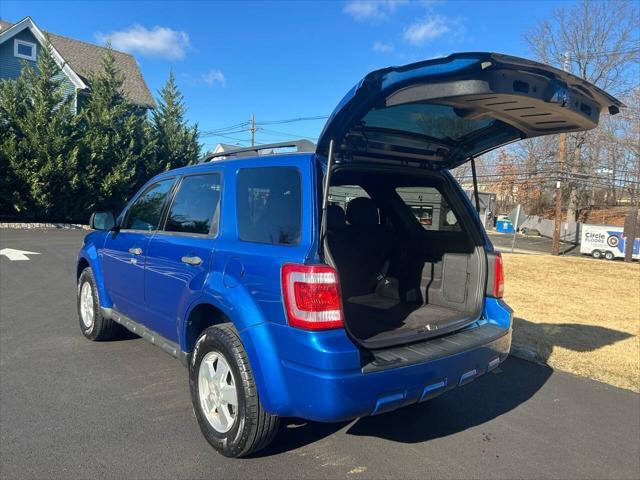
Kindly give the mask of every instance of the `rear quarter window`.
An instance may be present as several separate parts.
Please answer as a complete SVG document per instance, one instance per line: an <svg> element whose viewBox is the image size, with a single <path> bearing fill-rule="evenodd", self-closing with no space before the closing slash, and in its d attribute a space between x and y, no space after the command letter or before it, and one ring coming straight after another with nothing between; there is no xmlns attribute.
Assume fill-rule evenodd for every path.
<svg viewBox="0 0 640 480"><path fill-rule="evenodd" d="M447 231L460 232L461 228L457 217L445 198L436 187L431 187L423 186L421 187L397 187L396 191L402 200L411 210L418 221L426 230L435 231Z"/></svg>
<svg viewBox="0 0 640 480"><path fill-rule="evenodd" d="M301 232L301 186L300 173L296 167L260 167L241 169L237 175L236 197L238 233L239 239L243 241L282 245L296 245L300 242Z"/></svg>

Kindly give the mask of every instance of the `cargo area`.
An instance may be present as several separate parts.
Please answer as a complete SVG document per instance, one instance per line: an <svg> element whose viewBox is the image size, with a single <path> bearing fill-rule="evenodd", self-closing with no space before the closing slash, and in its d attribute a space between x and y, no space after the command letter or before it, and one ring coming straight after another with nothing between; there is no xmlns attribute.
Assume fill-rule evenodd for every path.
<svg viewBox="0 0 640 480"><path fill-rule="evenodd" d="M364 347L374 349L415 342L442 335L462 328L479 319L485 289L486 257L477 235L472 235L475 224L470 221L462 191L447 182L443 174L402 175L382 169L358 169L346 168L333 173L329 197L326 244L332 261L338 272L346 327L352 336Z"/></svg>

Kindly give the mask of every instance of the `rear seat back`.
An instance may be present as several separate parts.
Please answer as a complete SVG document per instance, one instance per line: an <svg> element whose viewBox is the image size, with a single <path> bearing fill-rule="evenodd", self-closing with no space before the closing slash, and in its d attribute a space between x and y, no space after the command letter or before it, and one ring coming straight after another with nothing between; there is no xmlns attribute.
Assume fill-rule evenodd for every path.
<svg viewBox="0 0 640 480"><path fill-rule="evenodd" d="M390 259L394 242L394 235L387 227L380 225L379 214L374 202L370 199L365 197L359 197L352 200L347 206L346 217L348 225L341 227L337 226L339 222L334 223L335 227L331 228L332 219L328 216L328 239L330 251L339 272L343 297L347 299L353 296L365 295L373 292L378 282L377 278L383 271L386 262ZM339 213L335 212L332 216L339 217Z"/></svg>
<svg viewBox="0 0 640 480"><path fill-rule="evenodd" d="M332 204L327 206L327 229L331 231L347 226L346 219L346 215L344 210L340 206L335 204Z"/></svg>

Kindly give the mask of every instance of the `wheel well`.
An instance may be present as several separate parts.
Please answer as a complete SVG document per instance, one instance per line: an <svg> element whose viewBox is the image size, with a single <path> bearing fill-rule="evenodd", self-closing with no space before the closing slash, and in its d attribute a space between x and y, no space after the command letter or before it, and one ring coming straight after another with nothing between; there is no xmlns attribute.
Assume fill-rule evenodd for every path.
<svg viewBox="0 0 640 480"><path fill-rule="evenodd" d="M76 280L78 280L81 274L84 269L90 266L89 262L86 259L82 258L78 261L77 267L76 278Z"/></svg>
<svg viewBox="0 0 640 480"><path fill-rule="evenodd" d="M187 321L185 334L185 342L186 352L192 352L196 342L201 333L208 327L219 324L229 322L229 319L217 308L209 304L200 304L191 312Z"/></svg>

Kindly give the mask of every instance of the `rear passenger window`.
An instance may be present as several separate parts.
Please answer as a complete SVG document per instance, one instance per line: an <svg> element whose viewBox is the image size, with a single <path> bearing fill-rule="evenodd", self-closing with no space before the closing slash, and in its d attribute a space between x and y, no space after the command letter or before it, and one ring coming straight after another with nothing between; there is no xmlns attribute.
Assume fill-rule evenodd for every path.
<svg viewBox="0 0 640 480"><path fill-rule="evenodd" d="M260 167L240 170L237 176L237 187L236 191L238 231L240 240L251 242L285 245L294 245L299 243L301 234L301 184L299 170L293 167Z"/></svg>
<svg viewBox="0 0 640 480"><path fill-rule="evenodd" d="M164 205L168 194L174 183L174 179L168 179L156 183L152 185L134 201L126 214L122 227L123 229L142 230L148 231L155 230L158 226Z"/></svg>
<svg viewBox="0 0 640 480"><path fill-rule="evenodd" d="M439 190L433 187L398 187L396 191L405 204L410 208L418 221L426 230L445 231L461 231L457 217Z"/></svg>
<svg viewBox="0 0 640 480"><path fill-rule="evenodd" d="M193 175L184 177L174 198L169 212L164 230L168 232L174 232L200 234L216 234L219 214L220 192L220 174L204 174L202 175Z"/></svg>

